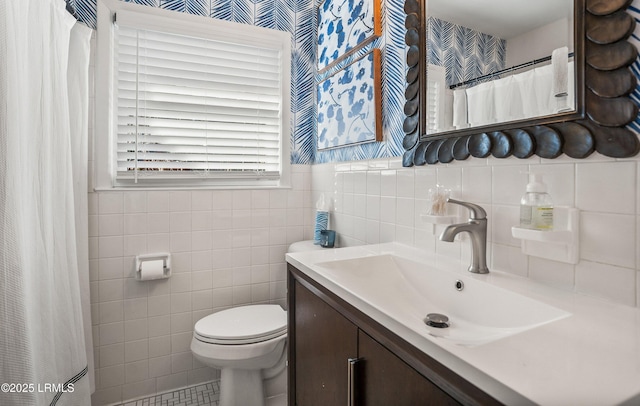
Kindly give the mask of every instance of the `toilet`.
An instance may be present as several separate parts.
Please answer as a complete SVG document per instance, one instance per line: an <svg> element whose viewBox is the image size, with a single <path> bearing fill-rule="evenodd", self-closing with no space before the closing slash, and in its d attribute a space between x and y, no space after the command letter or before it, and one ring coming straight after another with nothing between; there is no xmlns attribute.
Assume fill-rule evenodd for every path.
<svg viewBox="0 0 640 406"><path fill-rule="evenodd" d="M287 313L277 304L261 304L236 307L208 315L196 322L191 345L192 352L197 360L210 367L221 370L220 393L219 406L283 406L287 404L286 385L286 360ZM302 241L291 244L287 252L295 252L324 249L310 241Z"/></svg>
<svg viewBox="0 0 640 406"><path fill-rule="evenodd" d="M229 309L212 314L201 319L195 324L191 347L194 356L205 365L221 370L220 406L264 406L265 402L264 380L280 377L285 386L281 389L285 401L286 381L286 353L285 348L287 328L287 313L279 305L265 304L243 306Z"/></svg>

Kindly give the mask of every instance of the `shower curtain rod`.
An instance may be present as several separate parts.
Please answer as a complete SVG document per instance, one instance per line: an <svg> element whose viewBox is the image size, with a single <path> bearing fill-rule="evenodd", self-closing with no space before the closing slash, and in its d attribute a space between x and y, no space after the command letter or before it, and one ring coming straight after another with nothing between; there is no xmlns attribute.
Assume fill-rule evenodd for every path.
<svg viewBox="0 0 640 406"><path fill-rule="evenodd" d="M480 80L492 77L501 74L509 72L531 66L544 62L551 60L551 55L549 56L527 62L507 68L488 74L477 77L473 79L467 80L460 83L449 86L450 89L452 89L476 82ZM572 52L568 54L569 57L573 57L574 53Z"/></svg>

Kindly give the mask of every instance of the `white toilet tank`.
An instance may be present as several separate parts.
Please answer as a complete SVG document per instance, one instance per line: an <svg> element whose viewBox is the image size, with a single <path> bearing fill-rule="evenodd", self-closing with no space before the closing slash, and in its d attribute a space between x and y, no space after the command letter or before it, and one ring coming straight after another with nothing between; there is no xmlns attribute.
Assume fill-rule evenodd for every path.
<svg viewBox="0 0 640 406"><path fill-rule="evenodd" d="M315 245L313 240L303 240L305 241L300 241L292 243L289 247L287 252L290 253L309 251L326 249L319 245Z"/></svg>

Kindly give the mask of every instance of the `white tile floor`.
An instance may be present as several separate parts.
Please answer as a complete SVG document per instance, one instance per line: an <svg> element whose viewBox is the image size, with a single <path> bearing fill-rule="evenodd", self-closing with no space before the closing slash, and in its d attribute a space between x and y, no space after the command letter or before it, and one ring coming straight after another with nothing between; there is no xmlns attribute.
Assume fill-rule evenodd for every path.
<svg viewBox="0 0 640 406"><path fill-rule="evenodd" d="M156 395L141 399L129 401L116 406L218 406L219 402L220 388L220 383L218 379L217 381L201 384L191 387Z"/></svg>

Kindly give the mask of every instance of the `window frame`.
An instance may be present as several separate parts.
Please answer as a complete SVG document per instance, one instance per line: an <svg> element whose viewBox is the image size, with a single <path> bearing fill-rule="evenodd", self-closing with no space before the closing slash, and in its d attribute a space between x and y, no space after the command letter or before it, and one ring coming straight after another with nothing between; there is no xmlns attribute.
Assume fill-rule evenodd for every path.
<svg viewBox="0 0 640 406"><path fill-rule="evenodd" d="M291 34L287 32L173 11L114 0L97 0L97 21L95 77L101 79L95 81L94 171L94 190L171 189L217 188L228 189L286 188L290 187L291 99ZM115 49L115 26L114 21L118 12L124 12L140 18L142 28L171 33L259 46L263 44L273 46L273 41L277 40L283 56L281 75L281 91L282 95L280 117L281 138L280 143L280 177L276 179L263 179L258 176L192 177L175 179L144 176L144 183L134 183L126 179L117 179L116 157L117 141L117 101L114 59Z"/></svg>

